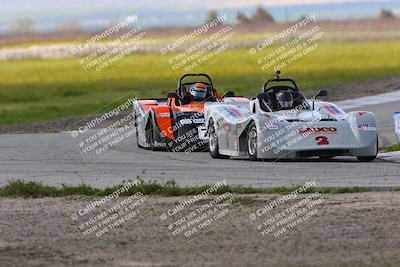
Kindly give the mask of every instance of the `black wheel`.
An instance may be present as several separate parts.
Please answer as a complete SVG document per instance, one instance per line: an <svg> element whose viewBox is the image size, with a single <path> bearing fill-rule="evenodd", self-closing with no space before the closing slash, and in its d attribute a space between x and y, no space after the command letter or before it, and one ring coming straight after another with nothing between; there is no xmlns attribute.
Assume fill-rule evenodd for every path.
<svg viewBox="0 0 400 267"><path fill-rule="evenodd" d="M376 159L376 156L360 156L362 157L357 157L357 159L361 162L368 162L372 161Z"/></svg>
<svg viewBox="0 0 400 267"><path fill-rule="evenodd" d="M257 160L257 144L257 128L255 123L253 122L251 122L248 129L247 140L247 145L249 157L252 160Z"/></svg>
<svg viewBox="0 0 400 267"><path fill-rule="evenodd" d="M320 159L331 159L335 158L335 156L319 156Z"/></svg>
<svg viewBox="0 0 400 267"><path fill-rule="evenodd" d="M150 147L151 150L155 150L154 137L154 130L153 123L152 121L148 130L148 139Z"/></svg>
<svg viewBox="0 0 400 267"><path fill-rule="evenodd" d="M226 155L221 155L219 152L218 138L213 121L211 119L208 130L209 142L209 152L212 158L227 159L231 157Z"/></svg>
<svg viewBox="0 0 400 267"><path fill-rule="evenodd" d="M373 156L360 156L356 158L361 162L369 162L375 160L377 156L379 147L378 141L378 137L377 136L376 143L376 154Z"/></svg>
<svg viewBox="0 0 400 267"><path fill-rule="evenodd" d="M154 123L154 118L152 114L150 114L150 120L149 127L145 130L146 140L147 141L148 141L149 146L148 148L152 150L156 150L155 147L155 143L154 145L155 138L154 134L155 130Z"/></svg>
<svg viewBox="0 0 400 267"><path fill-rule="evenodd" d="M139 144L139 142L138 131L136 127L136 142L137 140L136 144L137 142L137 147L140 148L145 148L143 146Z"/></svg>

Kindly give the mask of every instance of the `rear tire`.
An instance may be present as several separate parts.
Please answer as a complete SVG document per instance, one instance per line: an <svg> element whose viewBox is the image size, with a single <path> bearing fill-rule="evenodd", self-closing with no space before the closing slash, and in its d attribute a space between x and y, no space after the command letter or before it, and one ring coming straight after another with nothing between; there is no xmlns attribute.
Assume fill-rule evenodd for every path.
<svg viewBox="0 0 400 267"><path fill-rule="evenodd" d="M223 155L222 155L219 153L218 136L216 133L216 132L213 121L211 119L210 124L208 129L209 141L209 152L212 158L225 159L231 158L229 157L231 156Z"/></svg>
<svg viewBox="0 0 400 267"><path fill-rule="evenodd" d="M247 147L250 161L251 160L256 160L258 159L257 154L257 147L258 149L257 142L257 128L255 123L253 122L251 122L248 129L247 140Z"/></svg>

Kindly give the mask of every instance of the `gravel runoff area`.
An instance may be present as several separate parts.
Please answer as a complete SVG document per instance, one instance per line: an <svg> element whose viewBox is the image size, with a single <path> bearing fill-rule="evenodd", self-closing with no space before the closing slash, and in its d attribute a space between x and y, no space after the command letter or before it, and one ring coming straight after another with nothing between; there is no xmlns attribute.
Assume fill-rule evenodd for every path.
<svg viewBox="0 0 400 267"><path fill-rule="evenodd" d="M240 202L233 202L233 206L229 206L232 217L211 230L200 231L194 239L176 238L169 233L167 221L162 221L160 214L173 207L183 200L181 197L150 197L137 215L134 221L115 229L96 239L97 243L91 243L81 235L70 217L78 209L98 198L72 196L56 198L0 198L0 266L9 266L400 266L400 192L367 192L365 193L322 195L326 199L319 205L317 215L311 220L305 222L276 242L265 242L251 223L246 209L265 206L268 200L279 198L275 195L240 196ZM189 212L201 206L199 201L187 208ZM297 201L306 198L310 195L299 195ZM292 203L285 202L281 208L289 207Z"/></svg>
<svg viewBox="0 0 400 267"><path fill-rule="evenodd" d="M395 77L379 80L370 80L353 82L327 87L329 94L328 101L338 101L347 99L351 99L394 91L400 90L400 77ZM58 132L70 130L75 130L73 125L82 125L85 121L89 121L96 117L95 114L95 116L67 118L61 119L38 123L15 125L11 125L0 127L0 134L19 133L29 133L52 132ZM121 114L113 119L117 120L127 114ZM111 124L114 122L110 120L109 123Z"/></svg>

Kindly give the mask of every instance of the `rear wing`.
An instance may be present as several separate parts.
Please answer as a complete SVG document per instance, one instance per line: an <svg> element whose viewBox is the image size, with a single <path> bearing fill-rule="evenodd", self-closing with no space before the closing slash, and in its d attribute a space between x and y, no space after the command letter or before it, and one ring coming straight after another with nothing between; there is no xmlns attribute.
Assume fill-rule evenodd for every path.
<svg viewBox="0 0 400 267"><path fill-rule="evenodd" d="M133 109L135 112L139 112L140 114L144 115L148 113L152 107L157 106L166 106L167 104L167 99L165 98L148 98L150 99L137 100L133 101Z"/></svg>

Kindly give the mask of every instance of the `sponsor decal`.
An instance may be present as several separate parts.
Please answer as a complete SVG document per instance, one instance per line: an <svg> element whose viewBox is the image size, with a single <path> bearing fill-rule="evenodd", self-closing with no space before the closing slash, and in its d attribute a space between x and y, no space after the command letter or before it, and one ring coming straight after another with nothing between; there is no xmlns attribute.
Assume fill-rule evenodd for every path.
<svg viewBox="0 0 400 267"><path fill-rule="evenodd" d="M236 119L241 117L241 115L240 111L232 107L218 107L218 108L220 112L224 112L227 116L231 118Z"/></svg>
<svg viewBox="0 0 400 267"><path fill-rule="evenodd" d="M159 113L155 115L157 116L155 117L160 118L165 118L170 117L170 113Z"/></svg>
<svg viewBox="0 0 400 267"><path fill-rule="evenodd" d="M336 114L337 116L337 112L332 108L333 107L324 103L321 103L322 106L326 111L335 116Z"/></svg>
<svg viewBox="0 0 400 267"><path fill-rule="evenodd" d="M156 147L165 146L165 143L161 142L155 140L154 143L154 144Z"/></svg>
<svg viewBox="0 0 400 267"><path fill-rule="evenodd" d="M299 134L319 134L324 133L329 134L333 134L337 133L337 128L333 127L315 127L313 128L303 128L299 129Z"/></svg>
<svg viewBox="0 0 400 267"><path fill-rule="evenodd" d="M337 106L330 104L329 106L332 110L338 114L339 114L343 115L343 111L340 110L340 108L339 110Z"/></svg>
<svg viewBox="0 0 400 267"><path fill-rule="evenodd" d="M232 107L228 108L226 110L230 115L234 117L239 118L241 117L241 115L240 111Z"/></svg>
<svg viewBox="0 0 400 267"><path fill-rule="evenodd" d="M329 104L321 103L321 106L330 114L335 118L343 117L345 114L339 108L332 104Z"/></svg>
<svg viewBox="0 0 400 267"><path fill-rule="evenodd" d="M315 138L315 139L317 143L317 145L329 145L329 141L327 137L325 136L319 136Z"/></svg>
<svg viewBox="0 0 400 267"><path fill-rule="evenodd" d="M361 117L367 112L359 112L357 113L359 117Z"/></svg>
<svg viewBox="0 0 400 267"><path fill-rule="evenodd" d="M375 131L376 129L376 127L374 127L370 126L370 123L365 122L361 122L363 123L358 124L358 130L361 131Z"/></svg>
<svg viewBox="0 0 400 267"><path fill-rule="evenodd" d="M207 130L205 126L206 125L201 125L203 126L198 126L198 137L200 140L204 140L208 139Z"/></svg>
<svg viewBox="0 0 400 267"><path fill-rule="evenodd" d="M203 118L197 118L193 119L187 118L186 119L182 119L178 122L182 125L197 124L203 124L205 123L205 119Z"/></svg>

